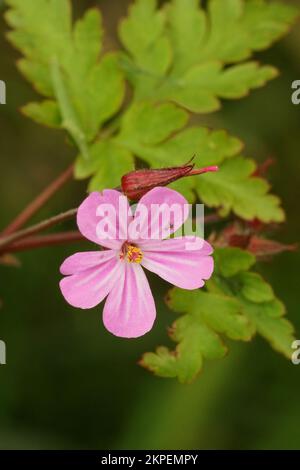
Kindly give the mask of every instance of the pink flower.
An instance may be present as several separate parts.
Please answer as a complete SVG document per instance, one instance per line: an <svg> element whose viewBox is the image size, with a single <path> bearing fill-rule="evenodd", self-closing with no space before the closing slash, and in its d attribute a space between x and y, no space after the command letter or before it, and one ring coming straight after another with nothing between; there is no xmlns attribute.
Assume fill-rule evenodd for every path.
<svg viewBox="0 0 300 470"><path fill-rule="evenodd" d="M143 267L157 274L162 278L177 287L190 290L202 287L205 280L209 279L213 271L212 247L201 238L184 236L180 238L162 239L167 224L171 234L180 228L188 216L185 210L187 202L181 194L169 188L156 187L143 196L137 206L134 216L125 196L115 190L105 190L101 193L93 192L86 198L78 209L77 222L80 232L88 239L105 248L105 250L76 253L65 260L60 269L62 274L66 276L59 282L62 293L68 303L75 307L86 309L93 308L107 297L103 312L103 322L108 331L117 336L131 338L142 336L152 328L156 315L155 303ZM116 217L109 216L106 235L99 228L102 209L110 204L115 210ZM139 238L134 240L128 236L143 208L148 210L148 215L142 219L139 228ZM162 209L162 217L150 216L151 206L159 204ZM182 217L173 217L168 209L175 204L182 210ZM125 199L125 209L119 210L120 198ZM148 239L151 231L152 238Z"/></svg>

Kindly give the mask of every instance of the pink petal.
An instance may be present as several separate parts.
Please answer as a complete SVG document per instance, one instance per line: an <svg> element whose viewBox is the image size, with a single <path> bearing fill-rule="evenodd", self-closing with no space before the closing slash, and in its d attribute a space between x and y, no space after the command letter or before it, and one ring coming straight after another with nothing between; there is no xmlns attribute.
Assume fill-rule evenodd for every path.
<svg viewBox="0 0 300 470"><path fill-rule="evenodd" d="M93 264L95 260L94 253L87 254L86 263L83 259L83 254L79 253L67 259L61 268L63 272L75 272L74 274L61 280L60 285L61 292L68 303L75 307L85 309L92 308L99 304L104 299L117 283L121 273L121 268L122 262L119 260L114 252L109 252L115 255L110 258L99 260L99 263L78 272L75 271L75 266L80 269L90 261Z"/></svg>
<svg viewBox="0 0 300 470"><path fill-rule="evenodd" d="M203 247L196 249L187 249L187 243L190 243L190 237L183 237L178 239L173 239L161 241L161 247L156 247L156 251L151 251L151 243L148 247L144 246L143 255L142 266L158 275L165 280L178 287L190 290L199 288L204 285L204 281L210 278L213 272L214 264L212 256L208 256L213 252L211 246L199 238L199 245Z"/></svg>
<svg viewBox="0 0 300 470"><path fill-rule="evenodd" d="M203 239L195 236L184 236L172 239L160 240L145 240L139 241L138 245L143 251L187 251L185 250L197 251L201 250L202 254L207 256L213 254L213 249L211 245Z"/></svg>
<svg viewBox="0 0 300 470"><path fill-rule="evenodd" d="M117 257L117 253L113 250L106 250L100 251L88 252L83 252L77 253L65 259L60 268L61 274L66 275L70 275L78 273L85 270L99 265L104 262Z"/></svg>
<svg viewBox="0 0 300 470"><path fill-rule="evenodd" d="M128 338L133 338L141 336L148 332L152 328L156 315L156 310L154 301L147 279L143 270L139 264L129 264L125 262L122 267L122 276L118 283L110 293L106 301L103 313L103 322L108 331L117 336Z"/></svg>
<svg viewBox="0 0 300 470"><path fill-rule="evenodd" d="M124 241L127 240L127 227L131 217L127 218L129 213L131 216L130 207L126 197L116 190L104 190L102 193L96 192L91 193L83 202L80 206L77 213L77 224L80 231L86 238L105 247L113 249L119 249ZM103 224L104 229L100 230Z"/></svg>
<svg viewBox="0 0 300 470"><path fill-rule="evenodd" d="M188 217L189 207L185 198L178 192L169 188L163 187L156 187L143 196L137 205L134 218L129 227L129 237L131 241L137 241L137 239L160 239L165 238L182 226L185 221ZM139 235L138 237L132 235L139 219L141 221L138 227ZM172 208L176 209L176 215L175 217ZM158 210L160 206L161 213L159 210ZM142 217L143 213L146 216Z"/></svg>

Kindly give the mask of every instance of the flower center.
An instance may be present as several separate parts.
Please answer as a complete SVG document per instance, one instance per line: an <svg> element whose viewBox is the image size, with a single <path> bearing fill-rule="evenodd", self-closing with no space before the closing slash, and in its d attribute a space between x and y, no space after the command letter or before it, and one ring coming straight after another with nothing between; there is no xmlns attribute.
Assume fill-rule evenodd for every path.
<svg viewBox="0 0 300 470"><path fill-rule="evenodd" d="M129 243L124 243L122 250L120 254L120 258L121 260L125 260L130 263L141 263L141 262L143 258L143 253L141 249L136 246L128 244Z"/></svg>

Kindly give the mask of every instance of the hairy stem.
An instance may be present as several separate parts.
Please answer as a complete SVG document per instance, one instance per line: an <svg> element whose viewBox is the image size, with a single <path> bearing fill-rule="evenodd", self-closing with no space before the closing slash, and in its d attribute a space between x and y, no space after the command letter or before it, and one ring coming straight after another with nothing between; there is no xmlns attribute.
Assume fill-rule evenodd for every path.
<svg viewBox="0 0 300 470"><path fill-rule="evenodd" d="M28 237L23 240L12 243L9 247L9 252L12 253L18 252L44 247L52 246L69 243L81 241L86 241L86 240L79 231L70 231L66 232L63 232L45 235L36 236Z"/></svg>
<svg viewBox="0 0 300 470"><path fill-rule="evenodd" d="M3 251L4 247L8 252L7 248L13 243L21 239L23 239L40 232L57 224L67 220L71 219L75 216L77 212L77 208L70 210L48 219L25 229L16 232L12 234L5 237L0 238L0 251Z"/></svg>
<svg viewBox="0 0 300 470"><path fill-rule="evenodd" d="M73 173L73 165L71 165L57 178L47 187L25 208L3 231L1 235L9 235L15 232L23 226L40 208L44 206L47 201L72 177Z"/></svg>

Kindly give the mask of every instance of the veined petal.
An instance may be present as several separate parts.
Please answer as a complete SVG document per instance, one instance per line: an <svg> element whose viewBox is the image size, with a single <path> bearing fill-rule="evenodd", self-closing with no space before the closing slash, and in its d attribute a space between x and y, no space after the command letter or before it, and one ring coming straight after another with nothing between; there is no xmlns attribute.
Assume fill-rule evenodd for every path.
<svg viewBox="0 0 300 470"><path fill-rule="evenodd" d="M158 240L165 238L180 228L188 217L189 210L189 206L185 198L178 192L169 188L161 187L156 187L143 196L137 205L133 220L129 226L129 237L132 242L137 242L140 240L147 240L151 239Z"/></svg>
<svg viewBox="0 0 300 470"><path fill-rule="evenodd" d="M128 338L133 338L141 336L148 332L152 328L156 315L156 310L154 301L148 281L143 270L139 264L130 264L125 262L122 266L122 274L117 285L111 291L106 301L103 312L103 322L108 331L117 336Z"/></svg>
<svg viewBox="0 0 300 470"><path fill-rule="evenodd" d="M203 239L199 237L195 236L185 236L176 238L163 240L146 240L140 241L138 245L142 250L144 252L150 251L154 252L159 251L159 252L164 251L197 251L201 250L202 255L210 255L213 253L213 249L211 245Z"/></svg>
<svg viewBox="0 0 300 470"><path fill-rule="evenodd" d="M117 259L116 254L114 257L103 260L96 265L84 270L64 278L60 282L60 288L63 295L67 302L71 305L78 308L87 309L92 308L99 304L108 294L118 282L121 272L121 261ZM72 265L74 259L67 263L63 268L64 272L70 271L76 266Z"/></svg>
<svg viewBox="0 0 300 470"><path fill-rule="evenodd" d="M210 245L202 240L198 238L200 248L197 249L191 242L190 237L183 237L179 239L173 239L161 241L161 248L156 247L155 251L151 251L151 243L147 248L143 246L143 253L142 266L158 275L165 280L178 287L185 289L191 290L199 288L204 285L204 281L210 278L213 272L214 264L212 256L209 256L213 251ZM188 249L189 245L196 249Z"/></svg>
<svg viewBox="0 0 300 470"><path fill-rule="evenodd" d="M101 251L85 252L80 252L73 255L65 259L60 268L61 274L66 275L70 275L78 273L93 267L99 266L101 264L109 260L117 257L117 253L113 250L105 250Z"/></svg>
<svg viewBox="0 0 300 470"><path fill-rule="evenodd" d="M127 231L128 223L131 219L131 211L126 197L116 190L104 190L102 193L98 192L94 192L89 195L78 208L77 217L77 224L81 233L88 239L107 248L115 249L119 249L123 242L127 240Z"/></svg>

